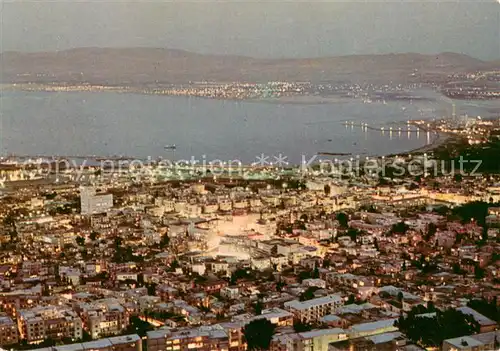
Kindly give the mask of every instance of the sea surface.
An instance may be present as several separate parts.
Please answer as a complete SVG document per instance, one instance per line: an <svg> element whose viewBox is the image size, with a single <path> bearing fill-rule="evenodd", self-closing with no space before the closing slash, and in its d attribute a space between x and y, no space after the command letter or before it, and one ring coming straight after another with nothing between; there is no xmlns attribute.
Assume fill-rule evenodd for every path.
<svg viewBox="0 0 500 351"><path fill-rule="evenodd" d="M228 161L239 160L244 163L256 162L263 154L270 163L277 157L296 164L309 159L319 152L342 153L364 156L390 154L415 149L433 141L434 134L397 132L398 127L406 128L405 120L421 118L434 118L451 114L452 102L457 104L457 113L488 116L496 103L451 101L432 91L423 92L432 101L391 101L370 103L353 99L321 104L285 104L262 102L216 100L199 98L158 96L107 92L38 92L2 91L0 101L0 155L97 155L101 156L120 155L141 158L191 159L211 161L216 160ZM374 127L393 127L393 133L370 130L343 125L345 121L368 124ZM166 150L164 146L176 144L176 150Z"/></svg>

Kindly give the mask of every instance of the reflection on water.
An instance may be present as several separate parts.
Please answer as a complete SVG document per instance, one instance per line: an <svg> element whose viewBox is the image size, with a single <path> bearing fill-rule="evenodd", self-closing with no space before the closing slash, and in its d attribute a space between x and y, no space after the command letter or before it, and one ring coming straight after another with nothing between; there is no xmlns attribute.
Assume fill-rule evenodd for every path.
<svg viewBox="0 0 500 351"><path fill-rule="evenodd" d="M290 163L300 163L304 157L311 157L319 152L379 155L404 151L420 147L432 141L433 135L417 132L408 133L398 132L399 127L406 129L405 121L411 119L440 117L446 114L450 104L432 92L425 92L434 98L419 102L388 101L384 103L365 103L361 100L346 100L331 104L282 104L213 100L194 98L138 95L134 94L77 92L73 93L2 92L2 153L68 155L124 155L138 157L159 157L185 159L191 158L211 160L240 160L245 163L254 162L257 155L264 154L272 158L282 153ZM482 102L469 103L458 101L456 113L485 113L492 106ZM365 123L372 127L384 127L383 131L343 126L343 121L352 121L358 124ZM165 150L164 145L177 145L176 151Z"/></svg>

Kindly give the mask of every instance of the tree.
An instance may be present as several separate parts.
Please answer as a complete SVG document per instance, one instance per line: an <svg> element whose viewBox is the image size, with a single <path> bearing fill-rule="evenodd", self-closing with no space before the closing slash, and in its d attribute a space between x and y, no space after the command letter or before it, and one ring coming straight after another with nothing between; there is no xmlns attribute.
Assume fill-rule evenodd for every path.
<svg viewBox="0 0 500 351"><path fill-rule="evenodd" d="M326 196L329 196L331 192L331 188L329 184L326 184L324 187L324 192Z"/></svg>
<svg viewBox="0 0 500 351"><path fill-rule="evenodd" d="M319 277L320 276L318 267L315 267L311 275L312 278L314 279L318 279Z"/></svg>
<svg viewBox="0 0 500 351"><path fill-rule="evenodd" d="M156 290L157 284L155 283L147 283L146 286L148 293L148 295L154 296L156 292Z"/></svg>
<svg viewBox="0 0 500 351"><path fill-rule="evenodd" d="M154 326L148 322L141 320L139 317L135 316L131 316L129 320L129 326L126 330L127 334L137 334L142 337L144 337L147 333L149 331L153 330Z"/></svg>
<svg viewBox="0 0 500 351"><path fill-rule="evenodd" d="M279 246L275 245L271 248L271 251L270 252L273 257L277 257L276 256L278 253L278 247Z"/></svg>
<svg viewBox="0 0 500 351"><path fill-rule="evenodd" d="M231 275L230 281L231 285L233 285L237 284L238 280L241 279L246 279L251 280L255 279L255 274L251 271L246 269L238 268Z"/></svg>
<svg viewBox="0 0 500 351"><path fill-rule="evenodd" d="M460 264L456 262L452 264L452 270L454 274L463 274L463 270L461 268Z"/></svg>
<svg viewBox="0 0 500 351"><path fill-rule="evenodd" d="M444 311L438 310L432 311L436 314L432 316L422 316L423 313L432 312L421 305L413 308L406 317L402 316L395 322L395 326L409 338L412 342L424 347L436 347L441 345L444 340L461 336L474 334L479 332L480 326L472 316L464 314L460 311L451 308Z"/></svg>
<svg viewBox="0 0 500 351"><path fill-rule="evenodd" d="M247 344L247 350L268 350L270 346L271 341L275 331L276 326L268 320L264 318L253 320L244 327L243 331Z"/></svg>
<svg viewBox="0 0 500 351"><path fill-rule="evenodd" d="M77 236L76 239L76 243L80 246L84 246L85 242L85 238L81 236Z"/></svg>
<svg viewBox="0 0 500 351"><path fill-rule="evenodd" d="M164 249L162 248L168 247L169 243L170 243L170 239L167 232L161 238L160 244L160 248Z"/></svg>
<svg viewBox="0 0 500 351"><path fill-rule="evenodd" d="M280 280L276 284L276 288L277 292L282 292L284 287L286 286L286 283Z"/></svg>
<svg viewBox="0 0 500 351"><path fill-rule="evenodd" d="M403 221L393 225L389 233L390 234L396 234L394 233L401 234L406 234L406 233L409 228L409 226Z"/></svg>
<svg viewBox="0 0 500 351"><path fill-rule="evenodd" d="M430 223L428 226L426 235L424 237L425 241L429 241L435 235L437 231L437 227L434 223Z"/></svg>
<svg viewBox="0 0 500 351"><path fill-rule="evenodd" d="M98 233L94 231L92 231L89 236L89 237L91 241L95 241L98 237Z"/></svg>
<svg viewBox="0 0 500 351"><path fill-rule="evenodd" d="M484 299L473 299L466 305L483 315L499 323L500 323L500 306L497 305L496 299L490 302Z"/></svg>
<svg viewBox="0 0 500 351"><path fill-rule="evenodd" d="M361 232L361 231L355 228L349 227L349 228L346 233L347 237L348 235L352 241L356 241L358 236Z"/></svg>
<svg viewBox="0 0 500 351"><path fill-rule="evenodd" d="M350 294L346 303L347 305L352 304L354 304L356 299L354 295L352 294Z"/></svg>
<svg viewBox="0 0 500 351"><path fill-rule="evenodd" d="M486 226L486 218L488 215L488 208L492 205L485 202L476 201L474 202L470 202L458 207L453 208L452 213L457 216L461 218L464 223L473 220L475 220L478 225L482 226Z"/></svg>
<svg viewBox="0 0 500 351"><path fill-rule="evenodd" d="M397 297L398 301L401 302L403 301L404 297L403 292L399 291Z"/></svg>
<svg viewBox="0 0 500 351"><path fill-rule="evenodd" d="M256 315L261 315L263 310L264 306L261 300L260 299L254 304L253 305L254 311Z"/></svg>
<svg viewBox="0 0 500 351"><path fill-rule="evenodd" d="M488 240L488 229L485 225L482 230L481 237L481 239L482 243L486 243Z"/></svg>
<svg viewBox="0 0 500 351"><path fill-rule="evenodd" d="M475 279L480 280L484 278L485 276L485 270L482 268L477 264L476 264L474 268L474 275Z"/></svg>
<svg viewBox="0 0 500 351"><path fill-rule="evenodd" d="M294 331L297 333L305 332L309 331L313 329L311 325L300 321L294 320L293 325Z"/></svg>
<svg viewBox="0 0 500 351"><path fill-rule="evenodd" d="M171 271L175 271L176 269L181 267L178 261L175 258L175 261L174 259L170 265L170 267Z"/></svg>
<svg viewBox="0 0 500 351"><path fill-rule="evenodd" d="M314 292L319 289L316 287L308 287L308 289L301 294L299 298L300 301L305 301L313 299L315 297Z"/></svg>
<svg viewBox="0 0 500 351"><path fill-rule="evenodd" d="M339 223L342 228L348 228L348 226L349 218L347 214L343 212L341 212L336 215L336 219Z"/></svg>

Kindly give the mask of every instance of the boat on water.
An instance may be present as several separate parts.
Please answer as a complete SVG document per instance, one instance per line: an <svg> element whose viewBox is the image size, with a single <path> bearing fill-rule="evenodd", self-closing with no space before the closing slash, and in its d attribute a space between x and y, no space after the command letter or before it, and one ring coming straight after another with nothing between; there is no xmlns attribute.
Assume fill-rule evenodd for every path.
<svg viewBox="0 0 500 351"><path fill-rule="evenodd" d="M165 144L164 149L169 150L174 150L176 149L176 145L174 144L170 145L166 145Z"/></svg>

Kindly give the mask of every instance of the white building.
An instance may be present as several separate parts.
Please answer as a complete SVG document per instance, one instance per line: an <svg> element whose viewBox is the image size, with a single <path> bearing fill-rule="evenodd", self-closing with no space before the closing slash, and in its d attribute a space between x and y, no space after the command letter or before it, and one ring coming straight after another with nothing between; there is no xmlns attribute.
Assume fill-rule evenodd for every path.
<svg viewBox="0 0 500 351"><path fill-rule="evenodd" d="M289 311L295 315L296 319L306 323L318 321L322 317L328 314L335 314L338 309L343 305L343 299L338 295L333 294L327 296L301 302L297 300L290 301L285 303L285 309Z"/></svg>
<svg viewBox="0 0 500 351"><path fill-rule="evenodd" d="M81 214L86 215L92 214L105 213L113 207L113 194L97 194L95 187L80 187Z"/></svg>

